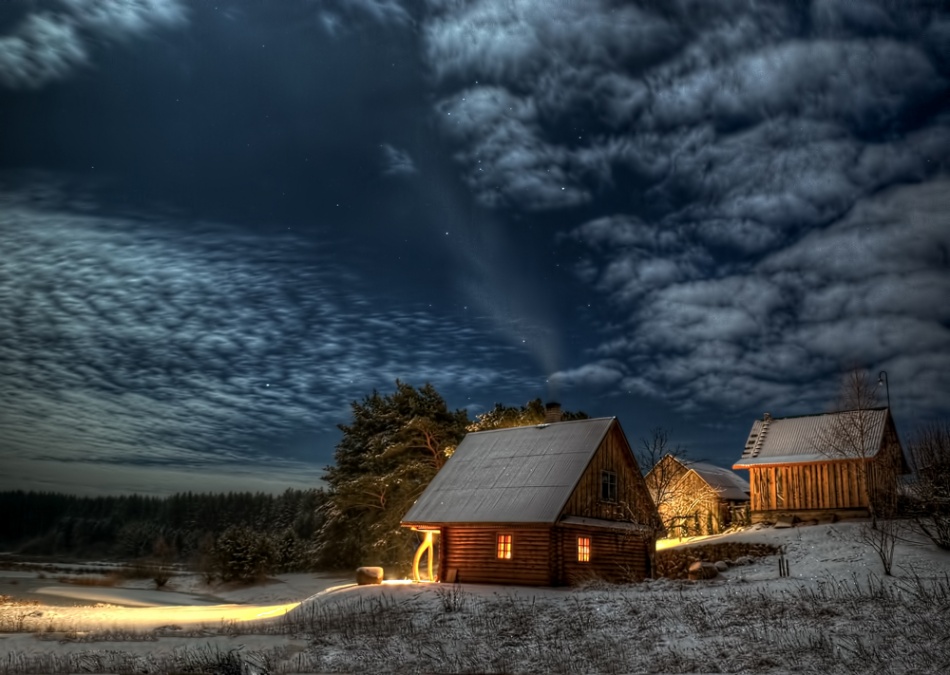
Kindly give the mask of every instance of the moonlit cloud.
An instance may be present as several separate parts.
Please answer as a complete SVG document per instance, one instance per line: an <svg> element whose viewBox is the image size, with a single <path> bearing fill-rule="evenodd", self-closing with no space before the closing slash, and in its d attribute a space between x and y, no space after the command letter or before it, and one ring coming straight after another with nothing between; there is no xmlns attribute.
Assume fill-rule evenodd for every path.
<svg viewBox="0 0 950 675"><path fill-rule="evenodd" d="M425 54L441 97L434 110L468 185L485 205L495 209L548 210L580 206L595 213L560 241L585 248L576 263L577 275L628 317L589 354L588 363L560 371L552 378L569 387L594 381L644 396L671 400L679 409L823 408L831 392L805 383L837 381L833 373L858 363L889 368L913 387L900 404L946 413L948 330L939 299L947 294L946 233L950 231L946 205L950 120L940 108L950 86L950 14L931 3L855 3L827 0L804 6L784 2L642 3L478 0L464 3L432 1L423 28Z"/></svg>
<svg viewBox="0 0 950 675"><path fill-rule="evenodd" d="M904 383L898 405L922 414L945 411L944 392L950 390L950 316L943 298L950 297L950 229L946 214L950 208L950 182L946 179L923 185L895 188L862 202L849 215L825 229L813 231L794 244L776 251L752 266L738 265L727 274L707 275L694 271L673 276L657 284L643 283L637 264L627 268L627 276L604 288L611 298L630 313L624 336L603 344L597 353L631 364L636 375L625 378L621 385L646 395L667 397L686 409L698 406L821 408L833 396L834 373L857 363L886 369ZM803 382L827 382L827 387L803 389ZM620 248L610 256L620 261L631 258ZM627 284L640 288L639 294L626 291Z"/></svg>
<svg viewBox="0 0 950 675"><path fill-rule="evenodd" d="M88 28L115 38L121 39L144 33L156 27L177 25L186 21L187 15L185 4L178 0L58 0L76 20Z"/></svg>
<svg viewBox="0 0 950 675"><path fill-rule="evenodd" d="M24 88L35 89L65 78L78 68L89 64L93 44L103 40L124 41L146 34L154 29L179 25L186 21L186 10L180 0L59 0L55 2L30 3L25 6L29 10L7 35L0 35L0 85L14 89Z"/></svg>
<svg viewBox="0 0 950 675"><path fill-rule="evenodd" d="M333 36L346 32L355 25L367 20L377 24L398 26L407 25L412 22L412 17L401 0L307 0L313 3L321 24L326 32Z"/></svg>
<svg viewBox="0 0 950 675"><path fill-rule="evenodd" d="M383 172L386 175L399 176L411 175L417 173L417 169L411 156L407 151L398 149L387 143L381 145L382 152Z"/></svg>
<svg viewBox="0 0 950 675"><path fill-rule="evenodd" d="M46 13L28 15L9 35L0 36L0 84L9 88L29 87L35 88L54 80L60 79L88 61L87 50L74 23L60 16Z"/></svg>
<svg viewBox="0 0 950 675"><path fill-rule="evenodd" d="M615 361L605 361L587 364L580 367L555 373L550 378L555 387L590 387L597 388L610 387L616 384L624 377L625 373L622 363Z"/></svg>
<svg viewBox="0 0 950 675"><path fill-rule="evenodd" d="M322 485L322 469L309 463L269 460L264 467L246 462L231 464L218 462L200 463L179 467L172 465L103 464L84 460L37 459L3 456L3 471L0 475L0 489L7 490L33 489L39 491L91 495L136 493L150 495L165 496L171 491L200 493L237 491L281 493L289 488L312 489Z"/></svg>
<svg viewBox="0 0 950 675"><path fill-rule="evenodd" d="M477 328L436 318L419 308L398 306L382 309L360 289L362 283L313 245L288 237L263 239L216 225L127 220L72 213L5 199L0 231L4 244L4 263L0 268L0 426L4 440L2 454L55 462L76 461L100 465L173 467L177 470L264 464L284 467L295 456L293 439L326 431L346 419L349 402L378 387L390 387L395 379L472 391L518 381L525 376L498 365L507 352ZM465 363L452 355L465 353Z"/></svg>

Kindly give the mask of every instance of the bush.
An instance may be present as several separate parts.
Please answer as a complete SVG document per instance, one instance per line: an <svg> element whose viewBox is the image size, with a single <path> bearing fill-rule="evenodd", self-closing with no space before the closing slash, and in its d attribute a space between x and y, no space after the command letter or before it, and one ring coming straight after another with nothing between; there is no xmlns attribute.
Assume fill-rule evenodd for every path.
<svg viewBox="0 0 950 675"><path fill-rule="evenodd" d="M237 581L245 583L262 579L270 572L273 560L273 546L268 536L246 527L232 526L220 535L215 543L214 552L214 559L217 575L224 581Z"/></svg>
<svg viewBox="0 0 950 675"><path fill-rule="evenodd" d="M941 549L950 550L950 421L938 422L919 428L909 448L910 461L915 474L911 489L914 499L913 509L916 521L921 530Z"/></svg>

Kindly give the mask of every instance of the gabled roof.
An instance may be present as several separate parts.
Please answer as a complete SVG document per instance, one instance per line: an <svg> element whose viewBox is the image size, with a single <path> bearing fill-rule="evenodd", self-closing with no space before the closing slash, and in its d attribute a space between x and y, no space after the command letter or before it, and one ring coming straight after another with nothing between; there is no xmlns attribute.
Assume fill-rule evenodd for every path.
<svg viewBox="0 0 950 675"><path fill-rule="evenodd" d="M826 441L854 429L859 425L865 446L862 451L853 453L853 458L873 459L881 448L889 414L887 407L784 418L771 418L767 416L754 422L741 458L732 468L737 469L763 465L820 462L847 458L827 447Z"/></svg>
<svg viewBox="0 0 950 675"><path fill-rule="evenodd" d="M455 452L403 518L402 525L419 525L441 523L555 523L563 508L593 456L616 419L612 417L571 421L470 433L461 442Z"/></svg>
<svg viewBox="0 0 950 675"><path fill-rule="evenodd" d="M740 501L749 499L750 487L748 482L740 476L727 468L703 462L695 462L688 459L667 454L647 473L646 478L648 485L654 472L659 472L660 476L667 476L673 481L684 480L687 473L692 470L706 483L719 494L720 498L726 500Z"/></svg>
<svg viewBox="0 0 950 675"><path fill-rule="evenodd" d="M718 493L721 499L735 501L750 500L750 485L745 479L726 468L702 462L686 462L685 464L688 469L693 471L713 489Z"/></svg>

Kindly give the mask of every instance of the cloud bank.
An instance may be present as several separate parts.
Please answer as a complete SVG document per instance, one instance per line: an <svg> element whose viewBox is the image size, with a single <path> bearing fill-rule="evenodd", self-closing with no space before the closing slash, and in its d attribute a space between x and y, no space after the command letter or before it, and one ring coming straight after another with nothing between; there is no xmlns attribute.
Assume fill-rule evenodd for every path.
<svg viewBox="0 0 950 675"><path fill-rule="evenodd" d="M947 412L949 331L940 300L948 292L946 191L950 148L950 9L930 3L844 2L642 2L530 0L430 1L423 29L424 50L439 97L435 119L453 145L465 181L484 205L494 208L545 212L582 207L588 215L561 241L584 249L575 271L626 318L588 355L589 361L552 378L571 386L616 384L616 389L671 400L681 409L806 409L825 405L831 392L812 383L834 384L836 371L857 364L890 369L895 383L903 381L901 405Z"/></svg>
<svg viewBox="0 0 950 675"><path fill-rule="evenodd" d="M0 85L12 89L36 89L65 78L77 69L90 64L92 47L100 41L126 41L143 36L157 29L181 25L188 19L185 5L179 0L58 0L22 3L25 13L7 34L0 36Z"/></svg>
<svg viewBox="0 0 950 675"><path fill-rule="evenodd" d="M417 385L431 380L438 388L470 393L525 379L501 363L512 355L475 326L435 317L426 310L367 295L360 279L347 272L316 244L285 237L242 235L230 227L121 219L77 214L6 199L0 223L5 259L0 271L0 458L22 457L58 462L205 470L210 466L268 465L279 468L299 458L321 464L329 460L328 447L314 448L308 439L346 420L349 402L400 378ZM465 364L452 355L465 353Z"/></svg>
<svg viewBox="0 0 950 675"><path fill-rule="evenodd" d="M713 277L702 273L702 266L684 261L690 254L670 256L633 236L636 226L612 224L617 236L608 240L601 223L589 223L574 234L583 241L610 245L612 263L596 272L592 282L629 315L622 335L600 345L598 355L622 360L633 374L624 378L621 386L645 395L671 399L684 408L700 406L746 409L751 406L821 408L834 391L809 385L817 381L835 382L834 373L855 364L887 369L899 383L897 404L920 414L945 412L945 392L950 391L950 315L944 300L950 293L950 179L912 186L897 187L861 202L844 218L766 256L751 265L738 265Z"/></svg>

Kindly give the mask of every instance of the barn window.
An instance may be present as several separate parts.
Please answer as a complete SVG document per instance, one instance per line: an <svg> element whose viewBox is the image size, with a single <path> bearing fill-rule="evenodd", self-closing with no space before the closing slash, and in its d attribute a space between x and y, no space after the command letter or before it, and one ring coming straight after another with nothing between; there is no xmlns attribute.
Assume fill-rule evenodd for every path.
<svg viewBox="0 0 950 675"><path fill-rule="evenodd" d="M511 559L512 555L512 534L497 534L496 558L501 559Z"/></svg>
<svg viewBox="0 0 950 675"><path fill-rule="evenodd" d="M617 502L617 472L605 470L601 472L601 500L607 502Z"/></svg>
<svg viewBox="0 0 950 675"><path fill-rule="evenodd" d="M591 546L590 537L578 537L578 561L583 562L589 562L590 560Z"/></svg>

